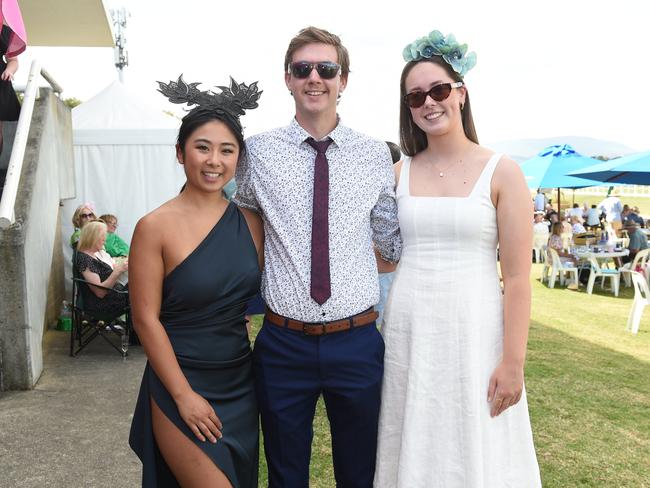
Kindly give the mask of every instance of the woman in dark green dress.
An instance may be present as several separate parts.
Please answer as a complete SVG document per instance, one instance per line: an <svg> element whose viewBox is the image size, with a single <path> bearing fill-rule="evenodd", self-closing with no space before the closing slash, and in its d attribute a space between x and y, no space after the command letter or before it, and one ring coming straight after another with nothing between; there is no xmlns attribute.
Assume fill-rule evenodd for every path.
<svg viewBox="0 0 650 488"><path fill-rule="evenodd" d="M251 351L244 318L247 303L259 290L263 233L260 218L255 214L239 208L224 198L222 189L233 176L239 158L245 149L239 117L247 109L256 107L259 96L256 85L238 85L234 82L220 93L200 92L194 84L186 85L180 77L177 83L161 84L161 90L172 102L199 105L184 117L178 136L177 156L186 173L187 185L182 193L141 219L134 232L129 261L129 282L133 322L148 358L131 429L130 444L143 463L142 485L148 487L216 487L257 488L258 454L258 413L252 378Z"/></svg>

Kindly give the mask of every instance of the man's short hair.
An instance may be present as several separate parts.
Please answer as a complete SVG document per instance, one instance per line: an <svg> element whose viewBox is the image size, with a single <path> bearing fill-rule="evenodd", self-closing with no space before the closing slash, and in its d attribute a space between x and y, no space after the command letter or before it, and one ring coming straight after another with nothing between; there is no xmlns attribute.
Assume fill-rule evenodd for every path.
<svg viewBox="0 0 650 488"><path fill-rule="evenodd" d="M334 46L337 52L337 61L341 68L341 73L342 77L347 78L350 63L348 51L342 44L340 38L336 35L331 33L326 30L310 26L301 30L290 42L285 55L284 68L285 73L289 72L289 65L291 64L293 55L299 49L309 44L319 43Z"/></svg>

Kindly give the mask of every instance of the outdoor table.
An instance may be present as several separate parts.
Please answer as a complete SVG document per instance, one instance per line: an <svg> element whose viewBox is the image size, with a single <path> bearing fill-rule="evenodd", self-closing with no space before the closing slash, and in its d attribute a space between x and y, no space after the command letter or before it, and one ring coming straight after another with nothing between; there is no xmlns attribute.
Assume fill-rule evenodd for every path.
<svg viewBox="0 0 650 488"><path fill-rule="evenodd" d="M599 261L603 261L605 262L611 259L616 261L618 268L621 265L620 258L629 255L629 249L623 249L607 251L602 248L604 247L596 246L596 248L589 246L591 247L578 247L574 248L574 255L578 257L581 260L587 260L591 257L593 257Z"/></svg>

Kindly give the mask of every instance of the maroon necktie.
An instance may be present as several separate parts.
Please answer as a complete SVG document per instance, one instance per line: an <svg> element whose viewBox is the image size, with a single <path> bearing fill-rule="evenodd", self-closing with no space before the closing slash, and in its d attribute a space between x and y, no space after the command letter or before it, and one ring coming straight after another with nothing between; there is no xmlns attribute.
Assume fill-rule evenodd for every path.
<svg viewBox="0 0 650 488"><path fill-rule="evenodd" d="M329 197L329 172L326 151L333 140L316 141L311 137L305 141L317 151L314 167L313 203L311 246L311 280L310 289L311 297L321 306L331 295L329 256L329 230L328 219Z"/></svg>

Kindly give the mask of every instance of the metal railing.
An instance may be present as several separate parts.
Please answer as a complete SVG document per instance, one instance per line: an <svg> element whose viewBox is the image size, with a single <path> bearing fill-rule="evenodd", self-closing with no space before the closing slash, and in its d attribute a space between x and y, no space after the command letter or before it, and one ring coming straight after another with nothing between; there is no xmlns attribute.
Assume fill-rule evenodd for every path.
<svg viewBox="0 0 650 488"><path fill-rule="evenodd" d="M46 70L40 67L38 60L34 60L31 65L22 105L7 171L2 197L0 201L0 229L6 229L15 223L15 205L26 148L32 117L34 105L38 94L38 80L41 75L50 85L55 93L62 93L62 89Z"/></svg>

